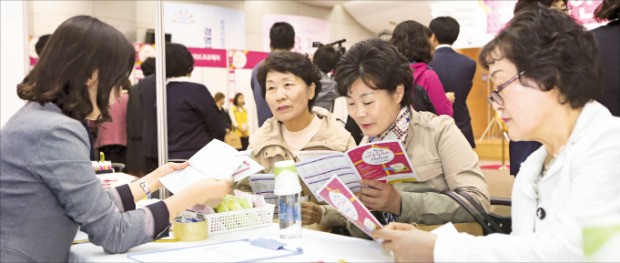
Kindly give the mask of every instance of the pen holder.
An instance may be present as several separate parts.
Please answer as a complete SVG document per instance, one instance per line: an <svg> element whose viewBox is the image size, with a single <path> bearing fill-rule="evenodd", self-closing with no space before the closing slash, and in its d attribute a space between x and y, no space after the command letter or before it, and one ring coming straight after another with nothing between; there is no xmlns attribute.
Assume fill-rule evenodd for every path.
<svg viewBox="0 0 620 263"><path fill-rule="evenodd" d="M172 230L174 234L174 237L180 241L196 241L203 240L208 238L208 233L207 220L197 222L189 222L185 223L181 222L176 222L176 221L172 223Z"/></svg>

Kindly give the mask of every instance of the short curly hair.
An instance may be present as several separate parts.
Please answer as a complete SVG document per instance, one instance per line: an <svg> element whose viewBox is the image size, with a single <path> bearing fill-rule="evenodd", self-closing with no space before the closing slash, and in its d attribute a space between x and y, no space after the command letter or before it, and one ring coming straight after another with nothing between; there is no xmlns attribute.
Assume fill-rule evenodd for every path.
<svg viewBox="0 0 620 263"><path fill-rule="evenodd" d="M316 51L313 56L313 61L319 68L323 73L327 73L333 70L340 59L341 55L333 46L329 45L320 46Z"/></svg>
<svg viewBox="0 0 620 263"><path fill-rule="evenodd" d="M398 85L404 85L404 96L400 103L401 107L412 105L412 98L413 78L411 69L407 60L394 46L378 38L368 39L354 44L342 57L336 68L335 76L334 77L337 84L337 91L342 96L347 96L350 90L352 85L357 79L361 79L368 87L378 90L385 90L392 94L396 91Z"/></svg>
<svg viewBox="0 0 620 263"><path fill-rule="evenodd" d="M315 103L317 97L321 90L321 76L318 67L312 63L308 56L296 52L284 51L277 51L271 53L269 57L260 64L257 74L257 79L261 88L261 94L265 99L266 93L266 77L269 72L273 72L290 73L301 78L308 86L314 83L315 85L315 96L308 101L308 109L311 110Z"/></svg>
<svg viewBox="0 0 620 263"><path fill-rule="evenodd" d="M432 48L429 40L432 35L431 29L413 20L408 20L400 23L394 29L390 43L397 47L400 52L406 57L409 62L414 62L412 61L428 63L432 60Z"/></svg>
<svg viewBox="0 0 620 263"><path fill-rule="evenodd" d="M479 55L479 61L485 69L498 60L506 59L515 65L518 72L525 71L522 83L533 82L543 90L548 91L556 88L563 96L561 103L569 103L572 108L581 108L589 101L598 97L602 88L601 79L602 75L599 60L598 49L592 34L576 22L569 16L548 8L535 8L520 11L496 37L483 47Z"/></svg>
<svg viewBox="0 0 620 263"><path fill-rule="evenodd" d="M192 55L189 51L184 45L177 43L166 43L166 78L186 76L192 72L194 68L194 60Z"/></svg>

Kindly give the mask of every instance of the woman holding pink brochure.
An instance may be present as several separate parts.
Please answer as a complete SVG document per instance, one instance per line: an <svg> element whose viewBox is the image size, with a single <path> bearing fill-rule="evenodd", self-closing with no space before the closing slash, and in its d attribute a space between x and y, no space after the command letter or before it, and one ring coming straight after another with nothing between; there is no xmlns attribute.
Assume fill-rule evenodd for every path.
<svg viewBox="0 0 620 263"><path fill-rule="evenodd" d="M487 210L489 206L488 188L478 164L478 158L450 116L438 116L432 113L415 111L412 107L411 89L413 88L413 79L407 59L392 45L377 38L357 43L343 56L337 67L335 74L338 93L346 97L348 112L360 127L365 136L362 143L396 139L402 143L416 173L420 180L416 182L407 181L392 184L371 180L362 180L362 188L358 195L359 200L370 210L374 210L378 219L384 223L394 222L413 223L431 225L443 224L447 222L462 223L475 221L473 217L453 199L441 192L448 190L463 190L476 199ZM334 208L330 206L307 205L303 207L304 224L318 223L328 225L341 221L341 214L324 213ZM369 237L348 221L347 227L353 236Z"/></svg>

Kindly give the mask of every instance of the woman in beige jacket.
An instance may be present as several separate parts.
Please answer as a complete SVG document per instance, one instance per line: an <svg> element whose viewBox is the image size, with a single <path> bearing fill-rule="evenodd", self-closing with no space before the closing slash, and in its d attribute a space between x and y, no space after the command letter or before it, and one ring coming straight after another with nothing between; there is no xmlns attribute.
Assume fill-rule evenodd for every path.
<svg viewBox="0 0 620 263"><path fill-rule="evenodd" d="M320 74L317 67L304 55L294 52L274 52L262 63L257 75L262 94L274 116L266 121L250 138L249 149L253 149L250 156L264 167L263 173L273 173L273 166L276 161L291 160L299 161L298 155L300 151L321 150L328 150L340 152L344 152L356 146L354 139L341 123L331 116L330 112L319 107L313 108L317 96L321 89ZM245 179L237 185L237 189L244 191L251 191L249 180ZM311 195L304 184L304 195ZM340 219L341 224L346 221Z"/></svg>
<svg viewBox="0 0 620 263"><path fill-rule="evenodd" d="M439 116L426 112L416 112L411 106L412 74L405 57L401 55L395 47L377 38L357 43L345 54L339 63L335 75L338 92L346 97L348 111L351 117L357 122L365 136L363 141L400 140L405 147L416 173L421 179L417 182L405 182L390 184L376 181L362 180L362 190L357 194L362 203L384 222L400 222L433 225L449 222L457 223L474 221L473 217L455 201L441 192L448 190L463 190L476 199L485 209L489 208L488 186L478 164L478 157L455 124L453 119L448 116ZM306 206L304 213L315 215L304 222L333 226L342 221L339 214L330 213L331 206ZM353 236L366 237L364 233L349 223L348 228Z"/></svg>

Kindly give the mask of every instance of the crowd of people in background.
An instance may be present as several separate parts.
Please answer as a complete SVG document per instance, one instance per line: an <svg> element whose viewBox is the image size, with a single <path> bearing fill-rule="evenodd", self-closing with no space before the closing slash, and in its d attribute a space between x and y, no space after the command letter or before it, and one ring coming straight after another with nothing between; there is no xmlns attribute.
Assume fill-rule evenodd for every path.
<svg viewBox="0 0 620 263"><path fill-rule="evenodd" d="M412 19L398 23L388 41L376 38L357 42L345 53L331 45L320 46L312 56L291 51L295 44L295 30L288 22L273 23L269 34L271 53L251 71L252 98L241 92L212 94L206 86L191 79L195 61L187 47L178 43L165 43L168 159L183 164L159 164L155 58L147 58L139 65L143 75L133 86L128 78L136 63L134 49L121 32L93 17L79 16L67 20L51 35L41 36L35 47L41 59L18 87L18 95L29 102L2 129L1 179L3 260L65 261L78 225L108 252L119 253L156 238L178 213L196 203L217 204L230 189L252 192L247 178L234 185L229 181L207 179L165 200L135 211L135 201L161 187L158 178L188 165L184 162L214 139L238 138L235 148L248 151L249 156L264 167L263 173L273 173L275 161L298 160L299 152L313 150L344 152L360 144L384 140L400 140L421 181L387 184L363 179L358 198L386 227L367 236L332 207L313 198L302 204L303 225L361 238L381 238L385 249L393 251L396 261L537 261L582 259L579 222L620 212L619 182L620 136L620 1L604 0L594 13L596 20L610 22L589 32L571 18L569 0L518 0L514 8L515 16L497 36L482 48L477 62L488 72L494 88L487 101L507 125L510 142L510 174L517 176L512 198L512 232L508 234L440 236L419 229L417 225L477 224L475 218L445 191L464 192L487 213L491 204L487 182L480 168L467 102L478 63L453 49L460 32L458 20L448 16L436 17L426 26ZM81 176L93 172L88 160L95 160L101 153L113 163L123 163L124 172L142 179L107 192L99 186L98 178ZM45 212L46 224L32 227L42 231L18 237L8 228L25 219L13 212L25 198L41 204L33 207L33 214ZM346 118L335 114L339 98L346 103ZM59 237L57 242L50 242L41 235L44 229ZM250 99L256 104L256 116L250 113L245 103ZM250 129L250 118L257 118L259 127L255 132ZM6 155L5 150L24 154ZM302 194L311 195L305 185ZM25 245L36 240L39 246ZM117 225L129 224L128 230Z"/></svg>

